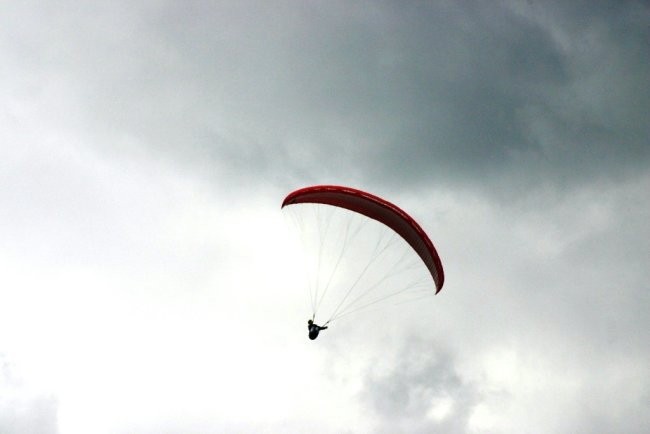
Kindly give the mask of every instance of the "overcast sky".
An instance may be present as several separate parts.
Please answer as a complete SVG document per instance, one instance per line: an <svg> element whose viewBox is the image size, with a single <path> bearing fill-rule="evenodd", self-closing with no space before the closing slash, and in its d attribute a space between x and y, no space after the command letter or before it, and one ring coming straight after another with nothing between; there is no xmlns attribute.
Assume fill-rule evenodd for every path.
<svg viewBox="0 0 650 434"><path fill-rule="evenodd" d="M0 430L3 434L292 433L647 433L650 429L650 74L650 6L647 1L274 1L37 1L3 2L0 6ZM280 210L283 197L293 189L322 182L353 186L385 197L411 213L431 237L442 258L447 282L438 296L335 324L314 342L307 340L308 297Z"/></svg>

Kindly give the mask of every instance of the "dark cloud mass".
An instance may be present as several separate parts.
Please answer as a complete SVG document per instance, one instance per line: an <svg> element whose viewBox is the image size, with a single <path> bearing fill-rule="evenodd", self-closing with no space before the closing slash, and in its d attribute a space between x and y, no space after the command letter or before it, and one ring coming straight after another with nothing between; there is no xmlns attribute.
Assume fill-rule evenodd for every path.
<svg viewBox="0 0 650 434"><path fill-rule="evenodd" d="M378 2L356 3L253 2L219 3L195 1L176 5L155 3L121 4L103 11L75 8L72 15L58 7L45 14L36 37L26 35L19 56L47 78L39 87L65 86L76 89L79 116L104 128L105 147L123 150L140 145L178 160L220 165L220 174L244 179L253 166L272 180L285 184L295 179L342 179L354 182L414 185L435 182L513 193L540 183L571 184L601 177L622 177L646 168L650 151L648 123L650 92L649 12L646 4L638 2L452 2L410 3ZM14 19L21 19L29 11L15 7Z"/></svg>
<svg viewBox="0 0 650 434"><path fill-rule="evenodd" d="M610 15L592 16L583 24L578 13L571 17L577 21L561 22L559 6L533 4L526 13L515 13L516 8L503 3L497 8L492 5L439 9L425 8L416 12L430 19L404 19L404 25L416 23L408 34L409 41L420 41L414 50L404 50L412 56L395 75L405 78L395 88L404 89L407 83L414 83L415 96L400 93L398 105L409 107L392 115L393 132L380 127L374 139L378 166L369 168L376 178L414 182L443 181L477 186L487 182L488 188L498 187L509 191L545 182L565 184L601 177L622 176L629 170L646 168L649 150L647 123L641 121L649 108L647 103L648 49L648 27L635 17L629 5L612 5L621 22L610 23ZM642 38L627 38L631 32L645 33Z"/></svg>
<svg viewBox="0 0 650 434"><path fill-rule="evenodd" d="M503 2L498 6L456 2L405 6L374 2L352 10L344 4L272 7L259 6L256 15L247 8L207 14L212 20L193 21L199 13L189 15L190 21L168 40L185 61L207 63L201 71L213 71L205 80L199 101L209 95L212 113L199 112L204 118L200 131L223 123L214 107L227 107L247 120L229 119L239 129L227 132L222 143L205 143L206 149L236 148L231 161L243 170L260 165L269 175L287 165L301 167L296 153L305 153L308 165L319 163L312 177L348 178L346 171L365 182L416 183L436 181L466 184L476 187L490 181L530 186L544 181L569 182L601 176L615 176L647 166L649 132L643 114L649 112L647 79L650 75L647 22L636 18L637 4L617 4L592 12L586 23L576 10L568 23L559 22L563 7L534 5L527 13L516 13L513 6ZM179 37L189 26L194 28L189 37ZM264 165L250 155L264 155ZM238 25L222 25L227 18Z"/></svg>

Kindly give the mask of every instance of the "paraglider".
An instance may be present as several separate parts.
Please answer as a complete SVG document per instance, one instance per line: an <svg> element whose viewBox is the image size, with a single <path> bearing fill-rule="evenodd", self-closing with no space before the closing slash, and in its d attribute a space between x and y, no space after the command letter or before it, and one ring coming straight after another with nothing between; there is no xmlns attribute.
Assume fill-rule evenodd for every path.
<svg viewBox="0 0 650 434"><path fill-rule="evenodd" d="M320 331L328 328L328 326L320 326L314 323L312 319L308 320L308 329L309 333L308 335L310 340L315 340L318 336Z"/></svg>
<svg viewBox="0 0 650 434"><path fill-rule="evenodd" d="M440 292L444 283L444 273L441 260L431 240L421 227L410 215L394 204L376 195L349 187L329 185L318 185L299 189L288 194L282 203L282 210L294 224L305 250L306 267L310 275L309 287L312 317L308 324L310 340L316 339L320 330L326 329L331 322L342 317L391 300L396 303L416 300ZM313 323L318 312L327 318L322 327Z"/></svg>

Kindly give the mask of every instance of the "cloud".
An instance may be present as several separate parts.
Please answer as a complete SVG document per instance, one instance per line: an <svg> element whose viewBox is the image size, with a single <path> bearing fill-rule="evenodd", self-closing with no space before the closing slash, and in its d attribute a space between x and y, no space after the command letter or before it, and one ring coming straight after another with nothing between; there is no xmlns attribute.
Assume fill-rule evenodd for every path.
<svg viewBox="0 0 650 434"><path fill-rule="evenodd" d="M432 219L426 222L443 257L447 279L443 291L425 306L406 306L398 312L388 311L372 329L374 334L385 337L387 324L397 324L411 333L374 347L377 362L369 363L359 396L376 417L378 432L491 432L514 433L534 427L543 433L606 432L619 425L631 432L642 432L647 420L643 411L650 388L647 319L642 312L648 307L647 243L638 243L634 239L647 239L646 177L625 183L603 182L596 188L584 186L570 194L549 189L513 206L495 206L489 198L436 192L424 197L413 197L413 210ZM429 211L418 211L418 202Z"/></svg>
<svg viewBox="0 0 650 434"><path fill-rule="evenodd" d="M454 357L443 345L438 345L420 337L411 337L406 339L395 349L393 358L388 366L380 364L369 370L360 393L362 400L374 414L375 433L415 433L438 432L458 433L463 432L473 408L479 400L479 393L476 386L464 380L456 369Z"/></svg>
<svg viewBox="0 0 650 434"><path fill-rule="evenodd" d="M57 414L58 404L56 398L48 394L36 390L17 374L13 365L4 354L0 352L0 432L7 434L58 434Z"/></svg>
<svg viewBox="0 0 650 434"><path fill-rule="evenodd" d="M92 128L96 143L116 152L127 152L134 147L148 149L151 154L199 167L221 180L235 180L246 189L253 185L252 174L282 185L338 180L360 184L403 185L402 189L438 185L464 186L507 198L544 183L566 186L601 178L616 179L645 169L649 155L647 122L650 69L646 4L635 2L559 2L543 5L514 1L489 6L471 2L443 2L405 6L387 2L370 2L353 8L341 1L320 5L299 2L218 4L198 1L186 6L118 3L102 11L64 8L32 14L28 6L13 6L7 16L39 26L39 32L25 31L21 52L8 49L16 77L5 78L25 89L38 89L39 98L62 88L66 93L61 101L78 120ZM36 98L24 91L14 97Z"/></svg>

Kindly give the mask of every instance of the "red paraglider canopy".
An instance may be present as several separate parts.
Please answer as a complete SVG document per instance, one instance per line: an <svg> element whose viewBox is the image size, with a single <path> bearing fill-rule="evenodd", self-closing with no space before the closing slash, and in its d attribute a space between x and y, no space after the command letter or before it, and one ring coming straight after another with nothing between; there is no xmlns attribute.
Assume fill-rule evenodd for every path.
<svg viewBox="0 0 650 434"><path fill-rule="evenodd" d="M441 261L433 244L425 232L413 218L397 206L379 197L366 192L348 187L328 185L320 185L303 188L290 193L283 201L282 208L288 205L304 203L315 203L331 205L343 208L359 213L386 225L392 229L410 245L424 262L432 276L436 286L436 294L440 291L444 283L444 273Z"/></svg>

